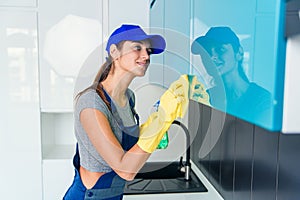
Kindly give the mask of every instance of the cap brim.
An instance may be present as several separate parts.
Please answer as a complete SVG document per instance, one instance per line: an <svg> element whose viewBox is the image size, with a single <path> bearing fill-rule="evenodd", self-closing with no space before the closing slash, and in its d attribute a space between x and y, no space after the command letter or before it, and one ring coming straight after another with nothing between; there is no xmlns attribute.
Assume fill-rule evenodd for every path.
<svg viewBox="0 0 300 200"><path fill-rule="evenodd" d="M158 35L148 35L152 37L149 38L151 42L152 54L158 54L162 53L165 49L166 48L166 44L165 40L162 36Z"/></svg>
<svg viewBox="0 0 300 200"><path fill-rule="evenodd" d="M193 42L191 46L191 52L194 54L201 54L199 53L203 52L203 47L206 51L209 45L212 41L212 40L205 36L201 36L197 38L193 41Z"/></svg>
<svg viewBox="0 0 300 200"><path fill-rule="evenodd" d="M132 38L132 39L136 41L144 40L148 39L149 40L151 44L152 54L158 54L162 53L165 49L166 48L166 44L165 40L162 36L158 35L138 35Z"/></svg>

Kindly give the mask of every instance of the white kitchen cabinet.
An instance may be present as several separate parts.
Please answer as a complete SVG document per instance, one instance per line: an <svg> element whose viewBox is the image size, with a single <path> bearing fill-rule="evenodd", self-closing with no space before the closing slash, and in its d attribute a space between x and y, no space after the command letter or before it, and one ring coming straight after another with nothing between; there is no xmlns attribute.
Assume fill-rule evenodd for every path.
<svg viewBox="0 0 300 200"><path fill-rule="evenodd" d="M188 74L190 70L190 52L189 48L190 42L190 1L170 0L162 0L160 1L155 1L150 10L150 18L151 30L154 32L160 32L165 37L166 43L166 51L161 55L153 58L155 68L155 72L151 74L151 82L155 82L156 84L160 84L167 88L169 87L172 82L179 78L180 74ZM158 79L154 77L160 77Z"/></svg>
<svg viewBox="0 0 300 200"><path fill-rule="evenodd" d="M128 0L124 1L116 0L109 0L109 5L108 3L109 10L108 15L109 27L109 31L108 35L122 24L137 24L144 28L149 28L149 8L150 4L148 0L143 1L137 0Z"/></svg>
<svg viewBox="0 0 300 200"><path fill-rule="evenodd" d="M40 114L39 110L38 69L37 26L37 12L29 10L13 10L4 8L0 8L0 61L1 65L0 70L1 80L0 78L1 101L0 108L1 112L0 129L0 155L1 159L0 172L0 189L1 199L7 199L14 200L21 199L40 200L42 197L41 157Z"/></svg>
<svg viewBox="0 0 300 200"><path fill-rule="evenodd" d="M165 36L167 43L167 50L164 56L164 84L168 87L170 83L179 78L180 75L185 74L189 74L190 70L190 9L191 1L171 0L164 0L165 3L164 8L164 20ZM155 17L160 17L158 16L152 16Z"/></svg>
<svg viewBox="0 0 300 200"><path fill-rule="evenodd" d="M20 7L36 7L37 3L37 0L0 0L0 6L5 6Z"/></svg>
<svg viewBox="0 0 300 200"><path fill-rule="evenodd" d="M165 30L162 28L164 23L163 13L164 9L164 1L160 0L161 1L151 1L152 5L150 9L149 16L150 32L154 34L159 34L163 36L165 36ZM150 83L158 84L161 85L165 85L163 84L164 76L164 53L163 53L151 57L151 65L147 73L149 78L148 79ZM158 16L156 18L152 17L154 16ZM168 48L168 44L166 45L167 47L165 48Z"/></svg>
<svg viewBox="0 0 300 200"><path fill-rule="evenodd" d="M43 200L58 200L62 199L69 187L72 183L74 174L74 170L71 159L46 159L48 160L43 160L43 186L44 184L43 191Z"/></svg>
<svg viewBox="0 0 300 200"><path fill-rule="evenodd" d="M52 1L41 0L38 7L39 15L39 26L40 66L41 108L42 112L71 112L73 108L74 87L80 72L89 70L90 74L90 82L86 86L92 83L93 79L104 60L102 54L107 55L107 52L100 52L101 56L98 57L98 62L90 62L90 57L96 48L105 49L107 38L109 34L123 23L138 24L146 28L149 26L148 13L149 1L130 0L130 2L117 0L105 1L101 1L95 0L87 2L76 0L75 2L71 0L63 1L56 0ZM89 66L85 65L88 61Z"/></svg>
<svg viewBox="0 0 300 200"><path fill-rule="evenodd" d="M78 74L89 55L98 46L102 44L102 1L96 0L89 1L71 0L62 1L56 0L50 1L44 0L40 0L38 8L39 18L38 22L39 26L39 40L40 80L41 108L42 112L68 112L72 111L73 105L73 97L75 82ZM100 67L98 66L90 66L93 67Z"/></svg>
<svg viewBox="0 0 300 200"><path fill-rule="evenodd" d="M76 141L75 140L73 121L73 115L70 111L70 113L41 113L41 127L42 133L41 131L42 137L42 156L43 160L54 159L68 159L72 158Z"/></svg>

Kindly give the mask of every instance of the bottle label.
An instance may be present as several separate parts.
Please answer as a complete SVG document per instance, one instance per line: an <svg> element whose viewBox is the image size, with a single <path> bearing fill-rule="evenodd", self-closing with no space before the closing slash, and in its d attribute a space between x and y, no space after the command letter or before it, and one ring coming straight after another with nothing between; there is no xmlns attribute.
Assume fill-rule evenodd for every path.
<svg viewBox="0 0 300 200"><path fill-rule="evenodd" d="M168 146L169 140L168 135L168 131L166 131L166 132L163 136L161 140L156 149L166 149ZM160 103L159 99L153 106L153 107L155 110L156 111L157 111Z"/></svg>
<svg viewBox="0 0 300 200"><path fill-rule="evenodd" d="M160 142L157 147L157 149L166 149L168 146L169 141L168 137L168 133L166 130L166 132L163 136Z"/></svg>

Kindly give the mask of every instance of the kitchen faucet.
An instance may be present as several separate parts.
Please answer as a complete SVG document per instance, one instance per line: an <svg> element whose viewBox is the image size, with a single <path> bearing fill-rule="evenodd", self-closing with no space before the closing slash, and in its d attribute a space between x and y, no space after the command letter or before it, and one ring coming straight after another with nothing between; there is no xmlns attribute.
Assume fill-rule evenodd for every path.
<svg viewBox="0 0 300 200"><path fill-rule="evenodd" d="M171 123L174 124L178 125L184 130L186 137L186 161L184 165L183 166L182 157L180 159L180 165L183 167L180 170L185 173L184 179L188 181L190 178L191 165L190 160L190 135L188 130L186 126L182 123L179 121L175 120Z"/></svg>

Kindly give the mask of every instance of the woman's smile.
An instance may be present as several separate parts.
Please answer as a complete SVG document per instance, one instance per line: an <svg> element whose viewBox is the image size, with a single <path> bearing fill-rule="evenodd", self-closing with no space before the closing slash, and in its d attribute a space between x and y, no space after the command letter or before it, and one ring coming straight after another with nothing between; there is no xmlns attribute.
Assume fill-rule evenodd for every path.
<svg viewBox="0 0 300 200"><path fill-rule="evenodd" d="M148 65L149 65L149 61L137 61L137 64L141 67L143 67L147 69Z"/></svg>

